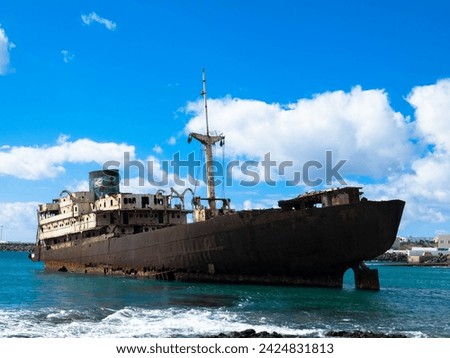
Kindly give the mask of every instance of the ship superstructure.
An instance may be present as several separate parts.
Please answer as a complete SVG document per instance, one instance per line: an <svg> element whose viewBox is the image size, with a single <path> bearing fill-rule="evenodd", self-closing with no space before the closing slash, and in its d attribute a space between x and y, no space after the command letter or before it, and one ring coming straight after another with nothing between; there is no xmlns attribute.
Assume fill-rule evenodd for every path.
<svg viewBox="0 0 450 358"><path fill-rule="evenodd" d="M75 245L82 239L94 237L105 239L156 230L166 227L187 223L187 215L193 211L185 209L184 200L184 193L180 194L173 189L169 195L160 190L152 194L143 194L121 193L119 189L119 171L107 169L91 172L89 177L90 191L71 192L64 190L59 197L49 203L38 205L38 230L37 237L39 244L47 248Z"/></svg>

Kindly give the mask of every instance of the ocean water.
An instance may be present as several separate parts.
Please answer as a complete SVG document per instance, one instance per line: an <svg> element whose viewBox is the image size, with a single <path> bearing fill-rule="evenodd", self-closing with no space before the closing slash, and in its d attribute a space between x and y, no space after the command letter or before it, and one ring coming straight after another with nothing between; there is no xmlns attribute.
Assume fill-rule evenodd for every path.
<svg viewBox="0 0 450 358"><path fill-rule="evenodd" d="M401 333L411 337L450 337L450 267L418 267L392 266L368 263L379 270L381 288L379 292L361 291L354 289L353 272L346 272L344 289L284 287L169 282L119 277L90 276L66 273L47 273L41 263L34 263L27 259L27 253L15 252L0 252L0 338L11 337L44 337L49 338L72 337L119 337L123 338L146 337L197 337L252 328L256 330L313 337L323 337L326 332L334 330L360 330L384 333Z"/></svg>

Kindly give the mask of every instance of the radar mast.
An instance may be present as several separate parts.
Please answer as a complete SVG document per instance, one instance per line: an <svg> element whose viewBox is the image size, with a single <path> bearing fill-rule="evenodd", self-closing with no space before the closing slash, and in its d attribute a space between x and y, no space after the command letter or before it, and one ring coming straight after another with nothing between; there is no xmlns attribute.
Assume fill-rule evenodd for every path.
<svg viewBox="0 0 450 358"><path fill-rule="evenodd" d="M202 71L202 89L201 94L204 100L204 106L206 126L206 134L191 132L189 135L188 142L191 142L192 138L196 139L198 141L204 146L206 159L207 197L208 204L210 211L210 216L216 216L216 200L220 200L224 201L226 199L218 199L215 195L215 187L214 168L212 146L219 141L222 147L226 136L221 135L210 135L208 113L206 83L206 77L205 68Z"/></svg>

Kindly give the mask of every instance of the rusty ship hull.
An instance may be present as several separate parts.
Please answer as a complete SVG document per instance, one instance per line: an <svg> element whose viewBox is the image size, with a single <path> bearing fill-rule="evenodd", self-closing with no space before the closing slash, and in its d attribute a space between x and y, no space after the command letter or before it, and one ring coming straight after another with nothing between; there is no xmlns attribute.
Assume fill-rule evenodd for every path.
<svg viewBox="0 0 450 358"><path fill-rule="evenodd" d="M278 202L279 209L236 211L231 207L229 198L218 198L215 193L215 171L213 157L213 145L225 143L225 135L211 135L208 121L205 70L202 77L206 133L189 132L188 142L195 140L203 146L205 151L206 197L196 196L194 190L187 188L180 194L172 187L167 195L163 189L147 194L121 192L119 169L105 169L89 172L89 191L71 192L65 189L53 202L38 205L38 224L35 250L29 255L33 261L43 261L48 269L73 272L150 277L159 279L216 282L342 287L344 272L350 268L355 272L355 287L365 289L379 289L378 271L366 267L363 261L372 259L388 250L395 240L405 203L401 200L381 201L370 201L363 197L359 187L332 188L305 193L294 198ZM192 195L192 211L185 208L185 196L189 191ZM188 223L187 216L191 213L193 223Z"/></svg>
<svg viewBox="0 0 450 358"><path fill-rule="evenodd" d="M395 240L405 203L401 200L379 201L365 200L357 203L319 208L286 211L277 209L243 211L216 217L206 221L166 227L158 230L116 237L95 236L48 246L36 245L31 258L36 261L44 261L47 269L72 272L140 276L160 279L193 281L336 287L342 287L343 275L350 268L354 268L356 281L361 281L361 288L377 289L378 275L374 283L373 270L360 269L361 262L372 259L388 250Z"/></svg>

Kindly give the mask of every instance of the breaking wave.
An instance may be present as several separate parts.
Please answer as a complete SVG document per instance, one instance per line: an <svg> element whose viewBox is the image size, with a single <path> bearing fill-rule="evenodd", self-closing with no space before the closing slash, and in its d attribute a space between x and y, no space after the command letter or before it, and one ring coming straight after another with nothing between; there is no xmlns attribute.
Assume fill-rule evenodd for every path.
<svg viewBox="0 0 450 358"><path fill-rule="evenodd" d="M153 338L170 337L198 337L218 334L223 332L240 331L252 328L258 331L277 332L282 334L304 336L323 336L324 329L299 329L267 323L264 317L260 318L259 323L251 324L237 314L224 310L211 311L203 309L179 309L171 308L164 310L156 310L128 307L119 310L101 309L83 312L75 310L55 310L45 309L38 311L0 311L0 338L14 337L45 338L92 338L96 337L111 338L140 338L149 337Z"/></svg>

